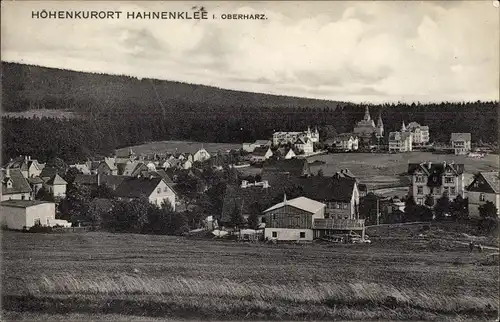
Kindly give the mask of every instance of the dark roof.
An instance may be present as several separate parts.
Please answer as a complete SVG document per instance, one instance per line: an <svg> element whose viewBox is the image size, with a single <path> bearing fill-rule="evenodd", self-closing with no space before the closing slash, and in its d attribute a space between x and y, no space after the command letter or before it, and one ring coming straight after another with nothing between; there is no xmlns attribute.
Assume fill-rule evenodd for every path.
<svg viewBox="0 0 500 322"><path fill-rule="evenodd" d="M335 136L333 140L334 142L337 141L341 141L348 140L352 137L353 139L357 137L357 135L353 133L342 133L335 135Z"/></svg>
<svg viewBox="0 0 500 322"><path fill-rule="evenodd" d="M266 161L263 166L263 170L262 173L268 173L272 172L277 173L287 173L293 176L299 177L305 175L310 175L311 173L309 166L306 159L301 159L294 158L290 159L281 159L275 160L271 159Z"/></svg>
<svg viewBox="0 0 500 322"><path fill-rule="evenodd" d="M252 156L260 156L264 157L269 149L269 147L256 147L252 153L251 152Z"/></svg>
<svg viewBox="0 0 500 322"><path fill-rule="evenodd" d="M405 140L410 137L411 133L409 132L390 132L389 135L389 140L394 141L398 141Z"/></svg>
<svg viewBox="0 0 500 322"><path fill-rule="evenodd" d="M149 197L151 194L157 187L163 179L158 177L159 178L137 178L133 177L126 179L119 185L115 191L116 196L120 197L131 198Z"/></svg>
<svg viewBox="0 0 500 322"><path fill-rule="evenodd" d="M51 203L46 201L32 200L5 200L0 203L0 205L4 206L21 208L25 208L42 204L47 204Z"/></svg>
<svg viewBox="0 0 500 322"><path fill-rule="evenodd" d="M452 171L456 175L460 175L464 173L464 164L448 163L437 163L430 162L430 165L427 161L422 163L408 163L408 174L413 175L417 170L421 170L427 175L440 175L448 169Z"/></svg>
<svg viewBox="0 0 500 322"><path fill-rule="evenodd" d="M496 193L496 194L500 193L500 174L497 172L479 172L475 177L473 181L467 188L467 190L472 191L491 193ZM475 182L479 180L482 182L478 187L474 187ZM484 180L481 180L481 176Z"/></svg>
<svg viewBox="0 0 500 322"><path fill-rule="evenodd" d="M46 184L53 185L64 185L68 183L60 176L56 172L56 174L49 178L50 179L46 181Z"/></svg>
<svg viewBox="0 0 500 322"><path fill-rule="evenodd" d="M31 184L41 184L45 182L39 177L30 177L32 178L27 178L27 181Z"/></svg>
<svg viewBox="0 0 500 322"><path fill-rule="evenodd" d="M2 184L2 195L22 193L28 193L32 191L31 187L26 179L23 175L20 169L9 169L9 177L12 182L12 187L7 189L7 171L3 169L0 173Z"/></svg>
<svg viewBox="0 0 500 322"><path fill-rule="evenodd" d="M54 167L49 166L45 166L41 172L39 176L43 178L44 177L51 177L58 173L58 169Z"/></svg>
<svg viewBox="0 0 500 322"><path fill-rule="evenodd" d="M103 185L103 184L114 190L126 179L130 177L126 176L107 175L99 175L99 184ZM98 186L98 174L92 175L77 174L75 177L74 183L82 185L89 185Z"/></svg>
<svg viewBox="0 0 500 322"><path fill-rule="evenodd" d="M450 141L471 141L471 133L452 133L451 136Z"/></svg>
<svg viewBox="0 0 500 322"><path fill-rule="evenodd" d="M304 196L317 201L336 201L349 202L352 198L354 187L357 181L353 178L343 177L312 177L308 178L302 178L298 179L298 184L303 187Z"/></svg>
<svg viewBox="0 0 500 322"><path fill-rule="evenodd" d="M253 186L244 188L234 185L228 185L225 191L221 217L221 222L229 222L232 213L235 207L239 207L243 216L248 216L252 212L252 208L255 203L262 205L262 211L272 206L275 202L277 197L282 197L285 191L283 186L271 186L268 188L264 188L261 186Z"/></svg>

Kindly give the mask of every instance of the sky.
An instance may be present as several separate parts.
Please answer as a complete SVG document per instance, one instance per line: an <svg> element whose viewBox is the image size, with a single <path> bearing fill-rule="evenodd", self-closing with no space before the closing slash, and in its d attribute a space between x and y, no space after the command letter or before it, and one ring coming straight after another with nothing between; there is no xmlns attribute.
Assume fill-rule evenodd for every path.
<svg viewBox="0 0 500 322"><path fill-rule="evenodd" d="M171 80L246 91L354 102L407 102L499 100L499 61L500 33L498 0L437 2L425 1L406 2L368 1L218 2L152 2L98 1L92 2L2 1L1 22L1 60L58 68ZM32 11L51 10L117 10L123 12L120 19L93 20L75 19L32 19ZM194 5L203 5L210 16L215 15L218 19L198 20L129 20L124 12L191 11ZM219 17L224 13L265 14L266 20L224 20Z"/></svg>

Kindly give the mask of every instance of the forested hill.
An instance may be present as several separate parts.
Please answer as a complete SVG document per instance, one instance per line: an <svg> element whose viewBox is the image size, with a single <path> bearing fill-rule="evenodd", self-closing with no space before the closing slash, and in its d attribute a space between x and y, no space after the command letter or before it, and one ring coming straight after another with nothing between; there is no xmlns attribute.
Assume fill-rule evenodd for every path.
<svg viewBox="0 0 500 322"><path fill-rule="evenodd" d="M139 80L132 77L85 73L7 63L2 65L2 106L7 113L29 109L70 110L81 112L85 117L67 119L2 117L2 155L5 160L21 154L35 156L42 161L55 157L74 162L96 154L110 154L117 148L150 141L173 140L186 140L204 142L252 142L257 139L269 138L276 130L291 131L305 130L309 126L318 126L322 138L328 133L352 132L356 122L363 118L365 105L233 91L204 86L154 80ZM384 124L386 141L389 131L400 130L403 121L407 124L413 121L429 126L431 141L448 143L452 132L471 132L473 142L497 143L498 134L498 102L465 102L453 103L443 102L427 104L395 104L369 105L372 118L376 119L381 114Z"/></svg>
<svg viewBox="0 0 500 322"><path fill-rule="evenodd" d="M182 103L199 105L203 104L221 106L235 106L268 107L276 106L291 107L336 107L336 102L314 99L237 91L207 86L160 80L144 79L140 80L134 77L80 72L13 63L2 63L2 91L4 111L9 112L23 111L30 109L77 109L83 111L100 106L113 107L125 109L130 105L155 106L160 104L167 105Z"/></svg>

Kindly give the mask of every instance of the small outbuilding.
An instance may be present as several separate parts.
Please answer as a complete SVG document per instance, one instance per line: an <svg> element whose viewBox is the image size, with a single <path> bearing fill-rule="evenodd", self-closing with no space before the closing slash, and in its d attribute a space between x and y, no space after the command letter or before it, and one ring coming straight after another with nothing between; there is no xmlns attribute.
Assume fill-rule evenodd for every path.
<svg viewBox="0 0 500 322"><path fill-rule="evenodd" d="M46 226L51 226L55 219L55 203L35 200L8 200L0 202L0 222L2 226L10 229L17 230L28 229L33 226L37 225Z"/></svg>

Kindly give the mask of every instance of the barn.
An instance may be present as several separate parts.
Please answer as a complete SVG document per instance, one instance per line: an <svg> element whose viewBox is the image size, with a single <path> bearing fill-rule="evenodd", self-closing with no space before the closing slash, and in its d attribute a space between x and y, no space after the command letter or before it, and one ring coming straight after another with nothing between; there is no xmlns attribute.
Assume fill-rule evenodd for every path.
<svg viewBox="0 0 500 322"><path fill-rule="evenodd" d="M4 227L15 230L20 230L31 227L35 225L50 226L55 218L55 203L35 200L8 200L0 202L0 222L3 228Z"/></svg>

